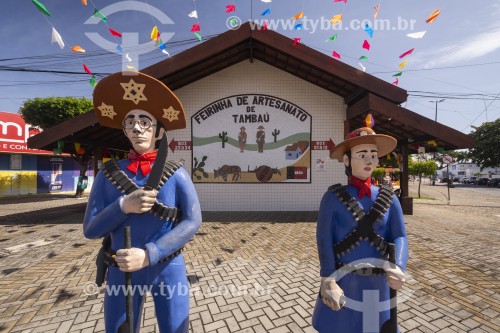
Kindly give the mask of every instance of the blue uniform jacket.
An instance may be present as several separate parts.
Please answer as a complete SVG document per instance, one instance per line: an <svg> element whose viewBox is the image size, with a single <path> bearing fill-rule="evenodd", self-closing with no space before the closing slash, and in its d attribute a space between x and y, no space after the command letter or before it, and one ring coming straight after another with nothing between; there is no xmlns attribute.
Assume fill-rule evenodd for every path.
<svg viewBox="0 0 500 333"><path fill-rule="evenodd" d="M359 245L342 257L336 258L334 251L334 245L344 239L359 224L354 219L351 213L335 193L327 191L320 204L317 226L317 242L320 265L320 276L325 277L332 275L336 270L336 260L348 263L368 258L383 259L379 251L367 241L361 240ZM379 294L381 302L389 299L389 290L385 276L361 276L353 274L347 274L337 281L338 285L342 288L347 299L346 308L340 311L331 311L318 297L312 320L313 325L319 332L364 332L363 320L367 321L369 317L371 322L364 323L369 326L375 321L369 314L364 314L361 308L367 301L365 291L375 291ZM395 243L396 247L396 264L405 272L408 258L408 245L402 211L398 198L393 194L392 203L382 219L374 223L374 230L388 242ZM359 201L358 196L359 190L349 184L346 189L360 204L364 211L368 213L379 192L379 188L371 185L371 198L365 196ZM379 313L378 319L375 325L380 326L389 318L389 308L385 306L383 310L373 304L367 307ZM353 305L350 309L349 304Z"/></svg>
<svg viewBox="0 0 500 333"><path fill-rule="evenodd" d="M98 173L93 184L83 223L83 230L86 237L92 239L101 238L111 233L113 251L124 248L123 227L131 226L132 247L143 248L148 252L150 265L155 265L161 259L183 247L194 235L201 225L201 211L198 199L193 183L184 168L179 168L162 187L158 193L157 200L167 206L177 207L180 211L180 223L174 228L174 222L162 220L148 213L138 214L124 214L119 205L119 198L123 195L105 176L102 171ZM145 186L148 177L143 176L139 169L136 175L125 168L129 160L120 160L118 165L134 183L141 187Z"/></svg>

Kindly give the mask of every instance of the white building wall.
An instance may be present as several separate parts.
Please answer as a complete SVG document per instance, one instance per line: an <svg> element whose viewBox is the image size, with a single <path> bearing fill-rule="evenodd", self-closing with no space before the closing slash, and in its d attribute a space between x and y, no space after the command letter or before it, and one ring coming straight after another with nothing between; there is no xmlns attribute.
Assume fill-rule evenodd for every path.
<svg viewBox="0 0 500 333"><path fill-rule="evenodd" d="M321 141L331 139L336 143L343 141L343 125L346 105L341 97L260 61L255 60L251 63L247 60L175 91L186 111L187 128L170 133L169 140L184 141L191 141L191 116L210 103L225 97L241 94L265 94L288 100L308 112L312 118L312 141ZM345 183L344 166L340 163L330 159L328 150L312 150L311 183L274 183L239 184L229 183L199 183L195 184L203 211L312 211L318 209L322 196L330 185L340 182ZM170 151L169 159L185 160L185 168L191 174L191 151ZM323 171L317 171L316 162L319 158L325 162Z"/></svg>

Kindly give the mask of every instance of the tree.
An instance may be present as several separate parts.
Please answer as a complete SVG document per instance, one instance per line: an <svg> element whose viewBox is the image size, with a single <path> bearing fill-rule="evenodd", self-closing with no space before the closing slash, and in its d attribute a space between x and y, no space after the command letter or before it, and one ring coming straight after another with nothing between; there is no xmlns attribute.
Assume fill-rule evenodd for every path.
<svg viewBox="0 0 500 333"><path fill-rule="evenodd" d="M49 97L47 98L41 98L29 99L25 101L19 112L27 123L39 127L44 130L89 111L93 109L92 101L86 98L60 97Z"/></svg>
<svg viewBox="0 0 500 333"><path fill-rule="evenodd" d="M26 123L39 127L44 130L89 111L93 109L92 101L86 98L60 97L50 97L44 98L27 99L19 111ZM70 154L80 165L80 177L84 177L88 169L89 162L92 157L92 153L90 147L86 149L82 147L78 151L75 147L75 153ZM76 196L81 198L84 190L78 187L76 191Z"/></svg>
<svg viewBox="0 0 500 333"><path fill-rule="evenodd" d="M436 165L435 161L431 160L423 161L413 161L410 156L408 164L408 174L414 176L418 176L419 178L418 197L421 197L420 193L420 189L422 181L422 176L431 176L435 174L437 169L437 165Z"/></svg>
<svg viewBox="0 0 500 333"><path fill-rule="evenodd" d="M470 156L473 162L474 162L482 169L490 167L496 167L500 166L500 118L492 122L486 122L479 126L471 126L476 130L469 134L475 139L475 148L470 150Z"/></svg>

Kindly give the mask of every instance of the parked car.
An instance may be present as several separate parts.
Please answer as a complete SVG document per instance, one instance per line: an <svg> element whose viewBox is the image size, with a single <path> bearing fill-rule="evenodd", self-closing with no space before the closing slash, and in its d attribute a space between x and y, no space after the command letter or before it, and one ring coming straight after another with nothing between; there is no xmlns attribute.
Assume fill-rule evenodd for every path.
<svg viewBox="0 0 500 333"><path fill-rule="evenodd" d="M461 178L459 182L465 184L468 182L469 178L468 177L464 177L462 178Z"/></svg>
<svg viewBox="0 0 500 333"><path fill-rule="evenodd" d="M476 183L478 184L476 185L487 185L489 180L488 178L479 178Z"/></svg>
<svg viewBox="0 0 500 333"><path fill-rule="evenodd" d="M453 177L453 182L460 182L460 177L456 176Z"/></svg>
<svg viewBox="0 0 500 333"><path fill-rule="evenodd" d="M486 185L489 187L499 187L500 185L500 178L491 178L493 179L489 179Z"/></svg>
<svg viewBox="0 0 500 333"><path fill-rule="evenodd" d="M478 179L476 176L473 176L469 178L467 182L469 184L476 184Z"/></svg>

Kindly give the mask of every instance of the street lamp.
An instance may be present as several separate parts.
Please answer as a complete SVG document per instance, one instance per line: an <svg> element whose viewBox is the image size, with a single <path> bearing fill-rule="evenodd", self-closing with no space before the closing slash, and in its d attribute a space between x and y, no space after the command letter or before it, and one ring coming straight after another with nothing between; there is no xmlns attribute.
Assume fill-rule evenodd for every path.
<svg viewBox="0 0 500 333"><path fill-rule="evenodd" d="M428 102L435 103L435 120L437 123L437 113L438 109L437 108L437 104L445 101L445 99L442 99L438 101L437 100L435 101L430 101Z"/></svg>

